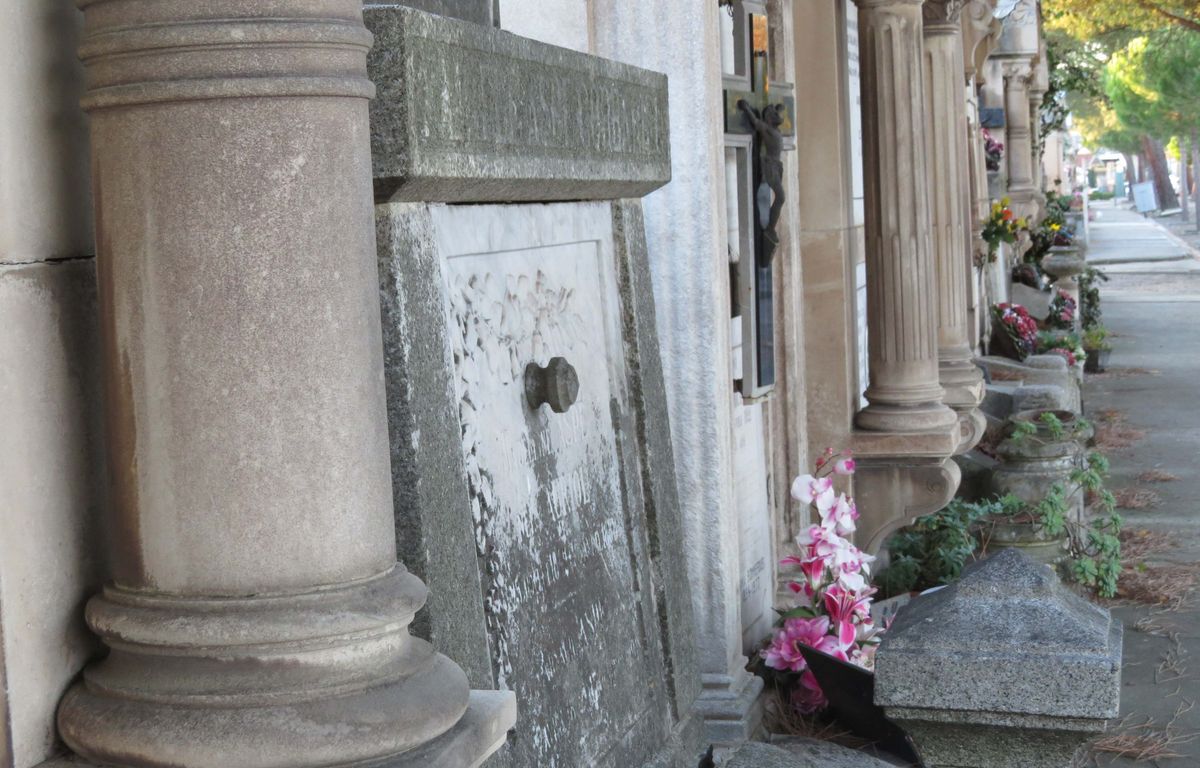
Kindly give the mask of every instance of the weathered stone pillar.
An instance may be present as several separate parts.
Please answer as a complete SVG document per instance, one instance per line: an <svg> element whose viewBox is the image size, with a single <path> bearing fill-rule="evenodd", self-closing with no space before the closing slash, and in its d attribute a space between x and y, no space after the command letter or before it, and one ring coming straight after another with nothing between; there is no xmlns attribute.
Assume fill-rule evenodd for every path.
<svg viewBox="0 0 1200 768"><path fill-rule="evenodd" d="M866 396L870 404L858 414L857 423L863 429L894 432L939 430L955 423L958 416L941 402L945 392L939 384L937 341L936 271L931 243L925 109L922 67L922 0L855 0L859 8L863 124L870 381Z"/></svg>
<svg viewBox="0 0 1200 768"><path fill-rule="evenodd" d="M1033 165L1033 151L1029 95L1030 65L1027 59L1008 59L1003 64L1007 145L1005 149L1008 166L1008 192L1014 212L1018 217L1033 217L1037 211L1037 188L1035 184Z"/></svg>
<svg viewBox="0 0 1200 768"><path fill-rule="evenodd" d="M925 0L924 6L924 64L927 129L925 133L929 165L929 184L934 252L937 277L939 378L945 393L943 402L958 413L963 434L962 451L971 449L982 437L987 423L978 409L985 389L980 369L974 365L968 318L969 283L972 255L966 244L969 230L966 217L970 199L966 108L963 89L963 57L960 21L963 0Z"/></svg>
<svg viewBox="0 0 1200 768"><path fill-rule="evenodd" d="M979 114L980 100L979 87L983 79L983 63L994 46L1001 24L993 15L996 0L968 0L960 16L960 35L963 47L964 85L963 91L967 114L967 136L969 179L969 188L966 202L968 226L966 247L971 256L972 267L969 271L972 300L969 306L968 319L972 349L978 351L988 317L990 298L986 290L985 267L979 270L973 265L986 265L988 250L981 234L990 208L985 150Z"/></svg>
<svg viewBox="0 0 1200 768"><path fill-rule="evenodd" d="M86 26L81 52L88 78L84 106L91 116L99 281L114 505L112 583L87 606L88 624L111 649L62 700L59 728L66 743L85 758L115 765L262 768L346 765L412 751L459 723L469 701L465 676L454 663L407 633L408 623L425 601L426 587L396 563L374 233L365 59L372 38L362 25L360 0L157 0L80 0Z"/></svg>

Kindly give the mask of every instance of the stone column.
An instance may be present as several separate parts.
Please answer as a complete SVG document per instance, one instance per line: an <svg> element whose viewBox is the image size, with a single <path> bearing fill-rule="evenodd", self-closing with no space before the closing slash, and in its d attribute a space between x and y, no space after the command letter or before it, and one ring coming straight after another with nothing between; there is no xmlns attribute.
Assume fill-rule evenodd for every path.
<svg viewBox="0 0 1200 768"><path fill-rule="evenodd" d="M1029 95L1030 65L1027 59L1005 60L1003 65L1007 146L1005 150L1008 166L1008 192L1014 212L1018 217L1030 217L1035 215L1037 210L1037 188L1035 184L1033 165L1033 139L1031 127Z"/></svg>
<svg viewBox="0 0 1200 768"><path fill-rule="evenodd" d="M970 200L966 108L963 89L963 58L960 19L962 0L924 0L924 65L927 127L925 134L929 165L929 184L934 254L937 275L939 379L945 393L943 402L958 412L963 431L963 450L970 450L982 436L986 423L978 408L985 391L981 371L974 365L968 318L968 280L972 267L972 254L966 244L969 233L966 216Z"/></svg>
<svg viewBox="0 0 1200 768"><path fill-rule="evenodd" d="M396 564L374 231L365 57L372 38L362 25L360 0L157 0L78 0L86 19L81 52L88 78L84 107L90 112L99 281L114 514L112 582L87 605L87 621L111 651L63 698L59 728L66 743L86 759L119 765L190 767L342 766L408 752L452 728L467 709L469 691L462 670L406 630L427 595L423 584Z"/></svg>
<svg viewBox="0 0 1200 768"><path fill-rule="evenodd" d="M866 394L870 404L858 414L857 423L863 429L893 432L941 430L956 423L957 415L942 403L937 348L936 270L931 243L925 109L922 66L922 0L856 0L859 10L865 195L870 381Z"/></svg>

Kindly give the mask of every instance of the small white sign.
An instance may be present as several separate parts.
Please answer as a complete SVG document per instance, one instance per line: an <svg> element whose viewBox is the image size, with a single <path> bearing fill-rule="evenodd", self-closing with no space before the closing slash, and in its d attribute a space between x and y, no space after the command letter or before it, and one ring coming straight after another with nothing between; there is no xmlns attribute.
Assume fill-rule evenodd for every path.
<svg viewBox="0 0 1200 768"><path fill-rule="evenodd" d="M1156 197L1154 186L1152 182L1142 182L1132 186L1136 210L1141 213L1146 213L1158 210L1158 203Z"/></svg>

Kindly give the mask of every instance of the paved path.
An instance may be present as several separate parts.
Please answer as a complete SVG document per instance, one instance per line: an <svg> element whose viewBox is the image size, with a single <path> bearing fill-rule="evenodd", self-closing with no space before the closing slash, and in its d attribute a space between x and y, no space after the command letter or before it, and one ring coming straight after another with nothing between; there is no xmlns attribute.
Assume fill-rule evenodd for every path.
<svg viewBox="0 0 1200 768"><path fill-rule="evenodd" d="M1152 220L1126 208L1120 203L1109 201L1092 206L1097 218L1089 226L1091 246L1088 255L1088 262L1098 265L1138 262L1163 262L1190 258L1192 254L1186 243L1167 233Z"/></svg>
<svg viewBox="0 0 1200 768"><path fill-rule="evenodd" d="M1127 530L1166 534L1158 549L1139 559L1151 580L1194 576L1200 560L1200 263L1182 243L1156 224L1129 212L1102 208L1099 226L1093 226L1090 261L1115 258L1131 249L1141 261L1105 268L1112 278L1103 291L1103 321L1117 336L1109 374L1089 377L1084 389L1089 417L1102 423L1104 416L1120 415L1134 429L1144 430L1146 436L1125 449L1107 449L1113 468L1110 489L1154 492L1159 500L1141 509L1123 509ZM1123 733L1162 739L1165 734L1181 739L1200 733L1200 599L1190 599L1174 610L1126 604L1113 609L1126 625L1122 702ZM1200 737L1167 746L1181 757L1145 760L1101 754L1088 765L1188 767L1200 766ZM1166 473L1156 480L1147 472ZM1167 253L1176 253L1172 260L1164 260ZM1133 726L1150 723L1139 731Z"/></svg>

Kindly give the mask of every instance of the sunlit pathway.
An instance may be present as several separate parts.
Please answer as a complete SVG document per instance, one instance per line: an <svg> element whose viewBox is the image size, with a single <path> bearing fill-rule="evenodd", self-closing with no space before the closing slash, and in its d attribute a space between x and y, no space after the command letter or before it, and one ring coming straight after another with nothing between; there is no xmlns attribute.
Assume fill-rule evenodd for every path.
<svg viewBox="0 0 1200 768"><path fill-rule="evenodd" d="M1159 586L1165 602L1180 597L1180 585L1193 578L1200 563L1200 329L1200 265L1180 242L1138 215L1104 206L1100 226L1093 227L1090 258L1123 263L1106 268L1112 279L1104 288L1103 322L1116 335L1109 373L1089 377L1085 390L1087 414L1106 432L1109 445L1103 447L1112 461L1111 487L1130 508L1122 509L1129 533L1151 532L1141 538L1152 550L1131 562L1146 564L1135 585L1126 580L1126 589ZM1112 730L1116 735L1176 737L1177 741L1166 748L1182 756L1149 761L1099 755L1099 765L1200 766L1200 741L1186 738L1200 731L1200 707L1191 708L1193 702L1200 703L1200 603L1193 599L1160 608L1121 603L1114 611L1126 624L1124 686L1122 692L1122 723ZM1133 442L1125 447L1112 447L1122 439Z"/></svg>

